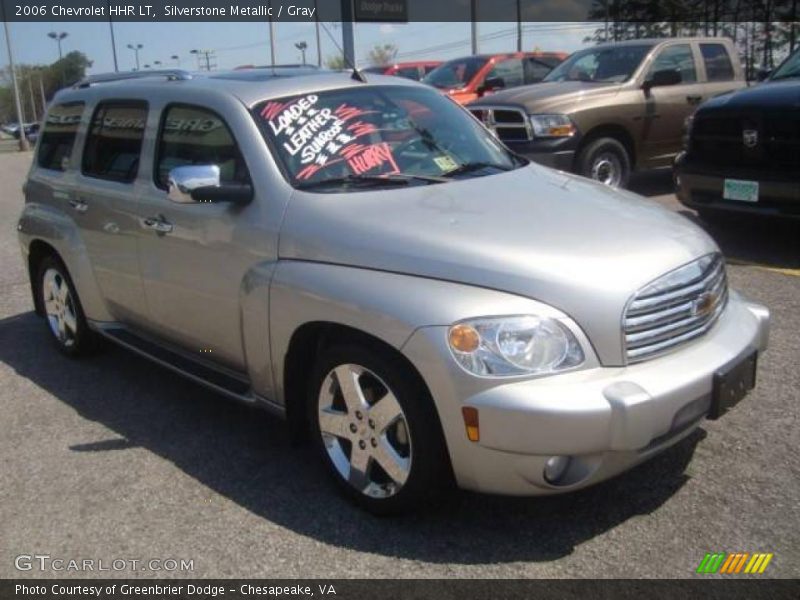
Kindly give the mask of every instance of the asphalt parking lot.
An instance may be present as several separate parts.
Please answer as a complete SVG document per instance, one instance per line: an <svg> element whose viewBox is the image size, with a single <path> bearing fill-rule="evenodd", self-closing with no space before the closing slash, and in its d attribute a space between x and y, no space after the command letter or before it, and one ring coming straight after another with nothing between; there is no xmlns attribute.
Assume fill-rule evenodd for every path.
<svg viewBox="0 0 800 600"><path fill-rule="evenodd" d="M761 359L757 389L721 421L709 422L679 445L628 473L583 492L559 497L516 499L461 493L450 505L432 513L393 519L376 519L352 507L334 492L309 447L291 445L280 421L225 400L126 351L112 347L90 360L70 361L51 346L43 323L33 315L27 277L18 249L15 228L22 201L20 189L31 154L0 154L0 312L0 456L0 577L112 576L273 577L525 577L691 577L706 552L774 552L766 577L800 577L800 335L800 225L745 218L708 228L728 257L731 283L752 299L766 304L773 313L771 347ZM16 555L44 554L65 559L193 559L194 571L47 572L15 570ZM673 199L668 172L639 177L635 190L695 220Z"/></svg>

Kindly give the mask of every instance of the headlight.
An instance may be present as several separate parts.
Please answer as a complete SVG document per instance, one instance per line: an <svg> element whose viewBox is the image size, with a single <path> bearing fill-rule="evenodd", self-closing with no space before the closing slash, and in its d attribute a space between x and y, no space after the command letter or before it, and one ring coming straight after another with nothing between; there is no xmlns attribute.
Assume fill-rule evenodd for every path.
<svg viewBox="0 0 800 600"><path fill-rule="evenodd" d="M573 136L576 132L575 126L567 115L556 114L548 115L543 114L539 115L530 115L530 121L533 131L535 137L568 137Z"/></svg>
<svg viewBox="0 0 800 600"><path fill-rule="evenodd" d="M459 322L449 328L448 340L451 351L457 362L470 373L482 376L510 376L532 374L549 374L579 366L584 360L584 354L579 343L570 330L554 318L530 316L483 318Z"/></svg>

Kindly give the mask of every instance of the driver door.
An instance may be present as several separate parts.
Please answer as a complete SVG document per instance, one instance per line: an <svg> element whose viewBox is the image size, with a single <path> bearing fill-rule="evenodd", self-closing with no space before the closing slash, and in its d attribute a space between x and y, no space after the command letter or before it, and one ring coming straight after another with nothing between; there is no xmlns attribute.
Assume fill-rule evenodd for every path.
<svg viewBox="0 0 800 600"><path fill-rule="evenodd" d="M652 62L644 81L650 80L655 72L661 70L675 70L681 74L681 82L676 85L653 87L648 91L643 91L645 104L642 145L642 161L645 167L668 166L681 147L685 119L691 115L704 98L704 84L698 80L698 73L694 51L690 43L671 44L662 49Z"/></svg>

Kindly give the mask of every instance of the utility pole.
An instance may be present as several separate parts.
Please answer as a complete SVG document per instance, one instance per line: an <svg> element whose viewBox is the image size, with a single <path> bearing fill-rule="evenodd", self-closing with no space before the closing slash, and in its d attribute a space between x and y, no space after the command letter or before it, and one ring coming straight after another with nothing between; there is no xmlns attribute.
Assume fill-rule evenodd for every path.
<svg viewBox="0 0 800 600"><path fill-rule="evenodd" d="M214 58L215 50L204 50L194 49L189 52L196 55L198 59L198 68L202 70L203 68L202 62L205 62L205 71L211 71L216 64L212 65L211 59Z"/></svg>
<svg viewBox="0 0 800 600"><path fill-rule="evenodd" d="M275 55L274 32L274 24L271 16L269 16L268 26L269 26L270 52L270 62L271 66L275 67ZM272 6L271 0L267 2L270 9L271 14L271 4Z"/></svg>
<svg viewBox="0 0 800 600"><path fill-rule="evenodd" d="M12 48L8 21L6 20L5 9L5 3L1 3L2 5L3 18L9 63L9 68L11 75L18 123L20 132L19 147L20 151L28 151L30 148L24 128L24 122L16 72L13 60Z"/></svg>
<svg viewBox="0 0 800 600"><path fill-rule="evenodd" d="M521 0L516 0L516 10L517 32L517 51L520 52L522 51L522 35L521 12Z"/></svg>
<svg viewBox="0 0 800 600"><path fill-rule="evenodd" d="M46 106L47 106L45 93L43 83L42 73L40 69L38 72L39 87L41 99L42 113L43 117L46 110Z"/></svg>
<svg viewBox="0 0 800 600"><path fill-rule="evenodd" d="M317 63L319 67L322 67L322 54L320 36L320 25L318 12L318 0L314 0L314 7L315 29L316 42L317 54Z"/></svg>
<svg viewBox="0 0 800 600"><path fill-rule="evenodd" d="M471 22L471 51L472 55L476 55L478 52L478 40L476 15L477 9L477 0L470 0Z"/></svg>
<svg viewBox="0 0 800 600"><path fill-rule="evenodd" d="M115 72L119 72L117 53L115 39L115 35L112 17L111 16L111 0L107 0L107 4L109 9L109 22L112 51L114 64L114 68Z"/></svg>
<svg viewBox="0 0 800 600"><path fill-rule="evenodd" d="M38 112L36 105L36 100L34 94L32 82L32 78L33 76L32 71L29 70L27 78L28 89L30 100L31 108L33 116L33 121L38 123L39 119Z"/></svg>

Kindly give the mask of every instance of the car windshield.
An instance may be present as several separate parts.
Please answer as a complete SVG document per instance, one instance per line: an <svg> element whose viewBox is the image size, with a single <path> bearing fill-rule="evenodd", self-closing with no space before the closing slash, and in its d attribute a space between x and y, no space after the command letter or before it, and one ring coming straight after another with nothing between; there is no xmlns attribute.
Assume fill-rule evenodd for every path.
<svg viewBox="0 0 800 600"><path fill-rule="evenodd" d="M552 82L575 81L605 83L621 83L630 79L652 46L644 45L622 45L613 47L593 48L574 53L545 77L544 82Z"/></svg>
<svg viewBox="0 0 800 600"><path fill-rule="evenodd" d="M263 102L253 109L253 114L295 187L327 191L401 185L427 185L459 178L489 175L515 168L525 163L524 159L515 157L469 114L450 99L429 88L397 86L363 86L287 97Z"/></svg>
<svg viewBox="0 0 800 600"><path fill-rule="evenodd" d="M776 80L794 78L800 77L800 51L797 51L783 62L768 79L772 80Z"/></svg>
<svg viewBox="0 0 800 600"><path fill-rule="evenodd" d="M479 70L487 63L488 59L484 57L469 57L465 58L452 60L441 65L432 71L423 78L423 82L441 89L452 89L464 87L471 81Z"/></svg>

